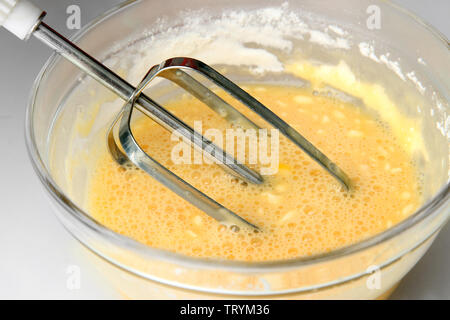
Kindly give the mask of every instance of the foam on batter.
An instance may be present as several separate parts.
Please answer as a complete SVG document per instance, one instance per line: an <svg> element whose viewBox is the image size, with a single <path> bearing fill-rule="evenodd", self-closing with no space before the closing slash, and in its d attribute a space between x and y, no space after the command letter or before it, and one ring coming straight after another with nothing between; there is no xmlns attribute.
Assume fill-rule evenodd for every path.
<svg viewBox="0 0 450 320"><path fill-rule="evenodd" d="M261 228L262 232L256 233L243 230L233 233L138 169L125 169L116 164L106 152L99 160L90 181L88 207L94 218L113 230L152 247L161 248L192 256L249 261L262 261L284 259L323 253L354 243L383 231L404 219L419 207L420 193L416 170L409 156L387 128L355 106L328 97L316 96L306 89L260 85L248 85L245 89L290 124L320 149L346 172L354 183L355 189L350 193L345 192L335 180L303 152L280 136L280 166L277 175L267 177L264 186L247 184L229 175L216 165L174 165L170 159L171 150L175 143L170 140L170 134L147 117L137 120L133 127L133 132L144 150L177 174L216 200ZM196 99L186 96L167 105L169 110L192 126L194 120L203 120L204 127L224 129L230 126ZM249 111L240 110L254 119Z"/></svg>

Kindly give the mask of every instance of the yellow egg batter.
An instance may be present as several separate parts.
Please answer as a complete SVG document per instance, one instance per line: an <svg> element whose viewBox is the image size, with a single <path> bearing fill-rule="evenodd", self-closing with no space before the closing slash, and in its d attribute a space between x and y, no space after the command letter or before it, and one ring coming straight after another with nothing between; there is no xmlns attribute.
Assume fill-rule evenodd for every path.
<svg viewBox="0 0 450 320"><path fill-rule="evenodd" d="M358 107L332 98L314 95L307 89L266 85L247 85L246 90L296 129L343 169L353 181L354 189L350 193L343 190L338 182L296 146L280 135L279 169L277 174L265 177L265 183L261 186L244 183L228 174L215 164L189 165L174 164L171 160L171 151L176 142L170 140L170 133L146 117L137 120L133 126L133 132L143 149L178 175L222 204L261 228L259 233L242 230L236 233L229 230L166 188L142 171L135 169L124 169L114 162L108 152L99 158L90 181L88 197L88 209L95 219L113 230L152 247L161 248L192 256L247 261L268 261L320 254L357 242L381 232L401 221L417 209L421 202L418 175L409 155L387 126L368 115ZM229 124L197 100L187 95L166 105L169 110L190 125L197 120L202 120L204 128L229 129ZM241 108L243 112L254 120L255 116ZM255 121L263 127L265 122Z"/></svg>

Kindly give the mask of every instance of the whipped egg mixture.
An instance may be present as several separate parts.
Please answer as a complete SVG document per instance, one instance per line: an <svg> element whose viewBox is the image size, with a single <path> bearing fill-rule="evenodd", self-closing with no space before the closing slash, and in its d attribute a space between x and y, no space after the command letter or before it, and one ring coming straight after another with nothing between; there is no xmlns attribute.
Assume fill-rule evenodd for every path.
<svg viewBox="0 0 450 320"><path fill-rule="evenodd" d="M310 89L290 86L263 85L257 84L243 87L251 94L301 133L348 174L354 185L352 192L345 191L336 180L297 147L280 134L279 172L265 177L264 185L248 184L228 174L216 164L174 164L170 156L175 143L167 131L147 117L140 118L133 125L133 132L141 147L159 162L209 196L259 227L261 232L242 230L234 233L156 181L146 173L136 168L124 168L117 164L106 151L98 159L90 179L87 206L93 217L109 228L149 246L198 257L246 261L269 261L321 254L357 242L384 231L412 214L421 203L418 173L407 150L408 144L388 126L356 105L326 96L318 95ZM187 95L166 103L167 109L191 126L196 121L202 121L204 127L225 130L231 126L198 100ZM373 92L372 88L356 87L362 93L371 91L366 105L381 98ZM247 110L239 108L244 114L264 127L264 123ZM219 91L220 96L235 106L235 101ZM296 71L307 77L305 69L297 66Z"/></svg>

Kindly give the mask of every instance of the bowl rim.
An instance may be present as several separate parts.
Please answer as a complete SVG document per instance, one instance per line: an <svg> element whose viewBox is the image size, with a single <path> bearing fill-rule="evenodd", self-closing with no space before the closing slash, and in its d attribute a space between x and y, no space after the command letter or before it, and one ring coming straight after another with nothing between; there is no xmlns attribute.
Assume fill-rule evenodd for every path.
<svg viewBox="0 0 450 320"><path fill-rule="evenodd" d="M68 198L53 179L40 155L38 147L35 141L33 119L34 107L42 79L56 64L61 58L57 53L53 53L45 63L33 84L26 111L25 124L25 132L27 151L35 171L49 195L75 219L107 241L149 257L168 261L179 265L192 266L199 268L219 268L226 271L243 272L270 272L302 267L314 264L322 263L347 256L375 246L391 239L416 225L425 219L441 213L439 209L447 205L450 201L450 180L446 183L436 195L412 215L395 226L364 240L327 253L312 256L272 261L254 262L231 261L216 259L209 259L192 257L162 249L152 248L128 237L115 232L102 225ZM81 38L98 24L120 11L142 0L129 0L114 7L92 20L70 38L74 43ZM398 10L411 18L413 22L418 23L445 45L448 46L448 40L443 34L408 10L388 0L378 0L391 6L394 10ZM134 274L152 280L149 276L141 274L137 271L123 266L109 257L97 251L69 230L72 235L84 245L106 260ZM440 228L442 224L431 231L430 235ZM407 252L402 252L400 256L414 249L410 248ZM444 222L448 219L450 212L446 212L447 216ZM336 283L327 283L328 286Z"/></svg>

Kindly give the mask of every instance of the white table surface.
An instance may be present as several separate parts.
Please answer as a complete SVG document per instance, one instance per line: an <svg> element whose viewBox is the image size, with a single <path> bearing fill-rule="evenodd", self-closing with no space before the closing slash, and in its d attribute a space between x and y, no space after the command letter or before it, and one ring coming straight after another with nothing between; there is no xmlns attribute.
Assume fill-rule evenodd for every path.
<svg viewBox="0 0 450 320"><path fill-rule="evenodd" d="M50 54L50 50L34 39L25 43L17 40L4 30L0 30L0 94L2 101L0 109L0 299L22 298L45 299L76 299L121 298L84 257L87 252L65 230L53 214L27 156L24 139L24 114L29 92L35 77ZM424 257L404 279L392 297L399 299L450 299L450 226L447 225ZM48 12L46 21L66 35L70 35L72 31L66 29L65 24L67 5L78 4L81 9L82 24L122 1L116 0L34 0L36 4ZM450 39L450 0L397 0L396 2L408 8L437 28ZM74 265L79 266L81 273L81 287L77 290L67 289L68 268Z"/></svg>

